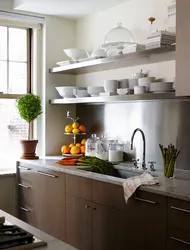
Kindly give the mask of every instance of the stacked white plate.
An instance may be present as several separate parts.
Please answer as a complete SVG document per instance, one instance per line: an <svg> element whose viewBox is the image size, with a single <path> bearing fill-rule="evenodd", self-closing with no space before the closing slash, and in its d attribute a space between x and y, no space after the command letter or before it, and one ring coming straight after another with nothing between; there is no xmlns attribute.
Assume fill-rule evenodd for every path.
<svg viewBox="0 0 190 250"><path fill-rule="evenodd" d="M151 83L150 84L150 92L157 93L159 93L170 92L174 90L173 87L173 82L153 82Z"/></svg>

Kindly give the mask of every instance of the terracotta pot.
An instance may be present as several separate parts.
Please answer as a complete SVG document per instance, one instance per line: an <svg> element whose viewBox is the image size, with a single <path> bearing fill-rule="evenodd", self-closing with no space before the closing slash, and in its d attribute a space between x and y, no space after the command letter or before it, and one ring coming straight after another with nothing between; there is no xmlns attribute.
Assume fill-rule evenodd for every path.
<svg viewBox="0 0 190 250"><path fill-rule="evenodd" d="M36 148L38 141L39 140L21 140L20 142L22 146L23 153L21 157L23 159L37 159L40 157L36 156L35 150L36 152Z"/></svg>

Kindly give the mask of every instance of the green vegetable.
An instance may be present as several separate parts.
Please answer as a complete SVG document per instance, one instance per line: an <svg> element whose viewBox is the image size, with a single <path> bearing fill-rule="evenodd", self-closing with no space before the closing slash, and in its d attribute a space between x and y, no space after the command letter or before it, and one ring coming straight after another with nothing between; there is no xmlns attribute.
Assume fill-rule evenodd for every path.
<svg viewBox="0 0 190 250"><path fill-rule="evenodd" d="M36 95L32 94L28 94L24 95L21 95L19 99L16 102L17 108L20 115L22 119L23 119L27 121L29 125L28 140L30 140L30 123L36 119L41 113L42 115L42 109L40 97Z"/></svg>
<svg viewBox="0 0 190 250"><path fill-rule="evenodd" d="M91 168L93 171L94 172L103 174L110 175L113 173L114 169L113 164L109 162L96 158L97 157L84 156L79 158L77 163L78 168L87 168L87 169Z"/></svg>
<svg viewBox="0 0 190 250"><path fill-rule="evenodd" d="M164 148L163 145L159 144L162 155L163 162L164 166L164 175L167 177L173 177L174 173L174 169L176 160L180 152L180 151L177 150L174 145L170 144L169 143L168 148Z"/></svg>

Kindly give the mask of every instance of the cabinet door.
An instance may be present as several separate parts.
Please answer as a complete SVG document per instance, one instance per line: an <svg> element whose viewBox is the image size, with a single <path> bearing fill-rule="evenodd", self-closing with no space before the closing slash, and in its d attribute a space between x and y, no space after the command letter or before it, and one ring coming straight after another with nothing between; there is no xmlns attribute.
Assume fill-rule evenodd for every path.
<svg viewBox="0 0 190 250"><path fill-rule="evenodd" d="M177 18L176 23L176 39L177 43L176 48L176 95L179 96L186 96L190 95L189 71L190 65L190 48L189 44L190 38L190 28L189 30L190 17L189 12L190 14L190 1L188 0L177 0L176 3L176 9L177 13L176 18Z"/></svg>
<svg viewBox="0 0 190 250"><path fill-rule="evenodd" d="M35 226L41 230L61 240L65 240L65 174L59 174L59 176L56 172L38 171L37 169L35 181L32 185L33 208L34 212L34 216Z"/></svg>
<svg viewBox="0 0 190 250"><path fill-rule="evenodd" d="M125 222L125 212L121 211L101 205L97 204L93 204L92 213L92 250L124 250L128 249L127 235L127 231L126 230L128 226Z"/></svg>
<svg viewBox="0 0 190 250"><path fill-rule="evenodd" d="M128 250L138 249L145 250L164 250L166 247L166 197L141 191L137 191L135 195L131 198L129 200L126 207L126 215L125 222L127 227L125 232L126 236L126 240L128 248Z"/></svg>
<svg viewBox="0 0 190 250"><path fill-rule="evenodd" d="M81 198L68 194L66 194L66 242L71 245L81 250L90 250L91 248L91 211L92 203Z"/></svg>

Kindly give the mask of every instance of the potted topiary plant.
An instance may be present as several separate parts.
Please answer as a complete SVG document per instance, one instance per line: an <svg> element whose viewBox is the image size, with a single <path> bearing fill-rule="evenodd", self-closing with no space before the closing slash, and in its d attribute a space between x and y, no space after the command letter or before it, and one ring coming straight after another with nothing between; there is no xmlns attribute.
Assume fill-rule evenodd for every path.
<svg viewBox="0 0 190 250"><path fill-rule="evenodd" d="M35 153L38 140L32 140L31 135L31 124L42 112L41 100L39 96L32 94L27 94L25 95L21 95L17 101L16 100L16 105L21 118L28 122L28 140L21 140L22 150L23 148L23 153L21 158L26 159L38 159L39 157Z"/></svg>

